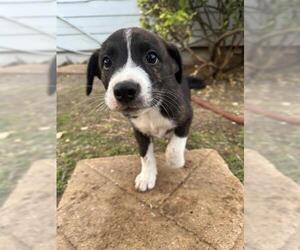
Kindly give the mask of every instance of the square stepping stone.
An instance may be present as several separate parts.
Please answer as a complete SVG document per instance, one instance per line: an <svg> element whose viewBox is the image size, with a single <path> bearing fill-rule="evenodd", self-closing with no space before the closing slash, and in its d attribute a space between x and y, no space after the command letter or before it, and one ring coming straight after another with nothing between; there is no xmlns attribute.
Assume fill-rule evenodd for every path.
<svg viewBox="0 0 300 250"><path fill-rule="evenodd" d="M203 150L193 150L186 153L187 164L185 168L179 169L171 169L165 166L163 154L157 155L158 171L158 178L156 187L151 191L144 193L137 192L134 188L134 180L140 169L140 161L138 156L123 156L83 160L78 163L71 179L59 205L58 214L57 249L176 249L243 249L243 228L242 224L243 194L242 185L232 174L218 153L212 150L205 149Z"/></svg>

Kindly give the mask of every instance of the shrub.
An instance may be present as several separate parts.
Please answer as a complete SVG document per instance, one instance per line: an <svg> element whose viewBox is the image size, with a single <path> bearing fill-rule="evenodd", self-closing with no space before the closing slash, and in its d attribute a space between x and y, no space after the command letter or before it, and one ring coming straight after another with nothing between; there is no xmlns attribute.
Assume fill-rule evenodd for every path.
<svg viewBox="0 0 300 250"><path fill-rule="evenodd" d="M243 41L243 0L180 0L176 1L168 0L138 0L138 4L142 11L141 24L144 28L152 30L160 35L164 38L174 42L182 48L190 53L197 63L196 68L196 73L208 68L210 72L214 75L233 66L233 58ZM195 53L190 47L198 43L209 48L209 58L204 59ZM191 44L191 37L196 41Z"/></svg>

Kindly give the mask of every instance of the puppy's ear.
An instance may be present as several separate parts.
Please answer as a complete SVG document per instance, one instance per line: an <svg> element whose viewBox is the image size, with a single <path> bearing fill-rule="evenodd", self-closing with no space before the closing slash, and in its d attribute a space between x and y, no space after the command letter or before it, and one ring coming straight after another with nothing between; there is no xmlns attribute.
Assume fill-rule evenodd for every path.
<svg viewBox="0 0 300 250"><path fill-rule="evenodd" d="M166 47L168 52L170 56L173 60L174 61L173 68L175 73L175 77L178 83L181 83L182 77L182 61L180 53L178 49L175 44L170 43L166 43Z"/></svg>
<svg viewBox="0 0 300 250"><path fill-rule="evenodd" d="M94 78L96 75L100 80L101 78L101 74L99 66L99 55L100 49L98 50L96 50L91 56L88 63L87 68L87 79L86 94L89 96L92 91Z"/></svg>

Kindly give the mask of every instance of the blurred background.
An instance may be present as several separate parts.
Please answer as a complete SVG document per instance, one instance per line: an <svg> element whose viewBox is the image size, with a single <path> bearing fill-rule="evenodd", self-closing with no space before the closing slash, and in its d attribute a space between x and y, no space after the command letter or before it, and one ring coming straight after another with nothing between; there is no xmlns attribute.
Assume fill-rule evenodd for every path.
<svg viewBox="0 0 300 250"><path fill-rule="evenodd" d="M0 245L2 249L53 249L55 245L55 203L56 199L55 190L56 125L56 97L55 93L56 71L55 59L56 45L56 2L47 0L14 0L10 1L0 0L0 125Z"/></svg>
<svg viewBox="0 0 300 250"><path fill-rule="evenodd" d="M295 249L299 248L298 238L300 230L300 190L299 186L300 180L300 133L299 78L299 53L300 31L299 26L300 20L299 1L264 1L245 1L245 116L246 120L245 129L245 180L244 184L245 192L245 232L245 249Z"/></svg>

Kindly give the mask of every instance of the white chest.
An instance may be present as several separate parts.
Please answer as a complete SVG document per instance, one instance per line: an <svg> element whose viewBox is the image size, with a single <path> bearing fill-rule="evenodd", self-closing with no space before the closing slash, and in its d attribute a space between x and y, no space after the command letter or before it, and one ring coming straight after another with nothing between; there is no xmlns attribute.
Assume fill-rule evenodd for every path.
<svg viewBox="0 0 300 250"><path fill-rule="evenodd" d="M143 133L148 135L157 137L161 138L165 136L167 132L175 127L175 125L173 121L166 118L162 116L158 110L154 109L151 109L140 115L136 118L131 119L132 122L137 129Z"/></svg>

